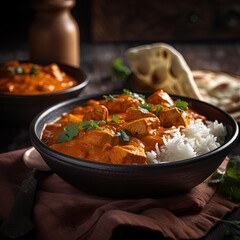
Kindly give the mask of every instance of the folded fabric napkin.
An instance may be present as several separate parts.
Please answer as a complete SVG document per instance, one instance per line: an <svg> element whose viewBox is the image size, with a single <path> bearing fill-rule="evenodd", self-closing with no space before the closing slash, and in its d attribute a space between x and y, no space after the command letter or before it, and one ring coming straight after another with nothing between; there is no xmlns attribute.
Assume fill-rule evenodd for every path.
<svg viewBox="0 0 240 240"><path fill-rule="evenodd" d="M214 189L208 186L208 179L188 192L175 196L157 199L146 198L142 199L113 199L89 195L70 185L53 173L43 174L39 180L39 186L33 211L36 239L43 240L49 239L53 240L80 239L92 239L96 240L101 239L111 239L118 235L124 236L126 240L130 233L133 239L144 239L140 236L148 235L148 239L161 239L162 236L168 239L198 239L204 237L213 226L236 208L237 204L220 196ZM29 175L30 171L23 163L22 158L25 148L17 151L0 154L0 221L3 221L9 214L20 185L23 179ZM227 160L226 159L220 167L224 168Z"/></svg>

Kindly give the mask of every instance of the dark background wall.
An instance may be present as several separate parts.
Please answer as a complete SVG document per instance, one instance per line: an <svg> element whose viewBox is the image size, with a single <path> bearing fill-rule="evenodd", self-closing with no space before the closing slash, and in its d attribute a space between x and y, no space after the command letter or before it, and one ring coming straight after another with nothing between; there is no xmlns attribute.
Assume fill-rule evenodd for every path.
<svg viewBox="0 0 240 240"><path fill-rule="evenodd" d="M16 46L24 44L28 41L28 32L29 26L35 16L35 9L33 9L31 0L5 0L1 1L0 10L0 49L4 49L5 46L11 45ZM86 0L82 0L80 1L76 1L75 7L71 10L72 14L79 24L81 30L82 36L81 41L90 41L89 32L90 6L90 1Z"/></svg>
<svg viewBox="0 0 240 240"><path fill-rule="evenodd" d="M184 42L189 41L193 42L204 41L240 41L240 0L186 0L182 1L176 0L130 0L77 0L72 13L79 25L81 32L81 42L99 42L144 41L177 41ZM29 25L34 17L35 12L31 5L31 0L6 0L1 2L0 13L0 50L10 45L17 47L27 43Z"/></svg>

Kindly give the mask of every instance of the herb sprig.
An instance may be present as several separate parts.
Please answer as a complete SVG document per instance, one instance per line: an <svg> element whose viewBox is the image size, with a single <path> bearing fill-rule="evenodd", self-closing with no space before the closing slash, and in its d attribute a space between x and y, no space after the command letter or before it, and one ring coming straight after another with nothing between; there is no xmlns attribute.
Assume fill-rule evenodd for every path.
<svg viewBox="0 0 240 240"><path fill-rule="evenodd" d="M210 186L216 186L219 192L223 195L230 199L235 201L240 202L240 156L235 156L230 158L228 163L224 172L222 172L219 170L215 171L210 182L209 183Z"/></svg>
<svg viewBox="0 0 240 240"><path fill-rule="evenodd" d="M131 91L127 89L123 89L123 93L121 94L115 94L103 95L103 98L107 100L115 101L117 97L126 95L128 96L132 96L130 97L135 98L139 100L139 103L140 101L142 105L143 104L145 103L145 95L136 93L135 92L131 92Z"/></svg>
<svg viewBox="0 0 240 240"><path fill-rule="evenodd" d="M240 221L232 220L234 221L228 220L223 220L220 222L224 223L224 235L230 237L231 237L232 240L240 240Z"/></svg>
<svg viewBox="0 0 240 240"><path fill-rule="evenodd" d="M25 68L21 66L17 66L15 69L13 66L9 66L6 68L7 72L9 72L15 75L27 74L27 73L31 74L32 75L37 75L39 72L39 70L37 66L35 65L34 65L30 68L29 72L27 72Z"/></svg>
<svg viewBox="0 0 240 240"><path fill-rule="evenodd" d="M113 81L117 80L119 78L125 78L129 76L131 72L129 68L125 65L123 59L119 57L118 57L114 59L112 66L112 72L111 77Z"/></svg>
<svg viewBox="0 0 240 240"><path fill-rule="evenodd" d="M123 142L128 142L130 139L130 133L127 131L123 129L120 129L119 132L116 133L116 136Z"/></svg>
<svg viewBox="0 0 240 240"><path fill-rule="evenodd" d="M185 101L180 99L177 99L175 104L171 106L171 108L176 107L181 111L186 111L188 107L188 102Z"/></svg>
<svg viewBox="0 0 240 240"><path fill-rule="evenodd" d="M105 123L107 122L105 121L95 121L91 120L89 121L83 121L79 123L76 124L72 123L65 127L62 132L58 135L57 142L57 143L68 142L72 140L73 138L77 136L80 130L78 129L81 128L85 131L95 130L93 129L101 128L100 125L102 122Z"/></svg>

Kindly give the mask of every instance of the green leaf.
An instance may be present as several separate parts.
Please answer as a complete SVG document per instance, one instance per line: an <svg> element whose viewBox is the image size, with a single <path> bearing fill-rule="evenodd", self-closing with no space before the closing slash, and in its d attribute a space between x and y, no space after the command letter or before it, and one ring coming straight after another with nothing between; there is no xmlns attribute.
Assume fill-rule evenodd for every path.
<svg viewBox="0 0 240 240"><path fill-rule="evenodd" d="M235 156L231 158L231 159L228 163L226 169L226 174L224 174L228 177L230 177L234 179L240 180L240 156Z"/></svg>
<svg viewBox="0 0 240 240"><path fill-rule="evenodd" d="M117 100L115 98L115 95L108 94L110 95L103 95L103 98L107 100L113 101Z"/></svg>
<svg viewBox="0 0 240 240"><path fill-rule="evenodd" d="M118 57L114 59L112 66L112 79L114 80L120 77L125 77L129 76L131 72L129 68L125 65L122 58Z"/></svg>
<svg viewBox="0 0 240 240"><path fill-rule="evenodd" d="M97 121L92 120L88 121L84 121L79 123L78 126L82 128L86 131L94 130L95 129L100 128L100 123L102 122L107 123L104 121Z"/></svg>
<svg viewBox="0 0 240 240"><path fill-rule="evenodd" d="M141 104L136 107L140 110L140 111L144 113L151 112L153 104L152 106L152 104L144 103L145 104Z"/></svg>
<svg viewBox="0 0 240 240"><path fill-rule="evenodd" d="M119 121L119 119L118 115L112 115L112 121L116 123L120 122Z"/></svg>
<svg viewBox="0 0 240 240"><path fill-rule="evenodd" d="M231 239L236 240L240 240L240 221L236 221L222 220L221 222L225 223L224 224L224 234L225 236L229 236L230 237L231 235Z"/></svg>
<svg viewBox="0 0 240 240"><path fill-rule="evenodd" d="M236 156L231 158L230 157L228 164L227 164L225 172L221 172L218 170L212 175L212 179L209 183L210 186L217 186L220 193L226 197L233 200L234 201L240 202L240 172L239 174L240 168L240 156Z"/></svg>
<svg viewBox="0 0 240 240"><path fill-rule="evenodd" d="M165 106L159 105L157 105L156 110L155 109L156 113L157 117L158 116L160 111L164 108L165 108Z"/></svg>
<svg viewBox="0 0 240 240"><path fill-rule="evenodd" d="M13 73L11 74L15 74L15 70L14 67L10 66L8 66L7 69L7 71Z"/></svg>
<svg viewBox="0 0 240 240"><path fill-rule="evenodd" d="M116 136L123 142L128 142L130 139L130 135L126 130L120 129L120 131L116 133Z"/></svg>
<svg viewBox="0 0 240 240"><path fill-rule="evenodd" d="M78 124L71 124L67 126L66 126L63 131L59 134L57 139L57 143L68 142L74 138L74 137L78 135L79 131Z"/></svg>
<svg viewBox="0 0 240 240"><path fill-rule="evenodd" d="M25 69L22 67L18 67L15 69L15 73L16 75L23 74L25 73Z"/></svg>
<svg viewBox="0 0 240 240"><path fill-rule="evenodd" d="M180 99L177 99L176 103L175 104L171 106L171 108L176 107L181 111L186 111L188 107L188 102L184 101Z"/></svg>
<svg viewBox="0 0 240 240"><path fill-rule="evenodd" d="M136 93L135 92L131 92L131 91L127 89L123 89L123 95L128 95L132 97L132 98L136 98L137 99L143 104L145 103L145 95Z"/></svg>
<svg viewBox="0 0 240 240"><path fill-rule="evenodd" d="M35 65L33 65L30 70L30 74L35 75L37 75L39 72L39 70L37 66Z"/></svg>

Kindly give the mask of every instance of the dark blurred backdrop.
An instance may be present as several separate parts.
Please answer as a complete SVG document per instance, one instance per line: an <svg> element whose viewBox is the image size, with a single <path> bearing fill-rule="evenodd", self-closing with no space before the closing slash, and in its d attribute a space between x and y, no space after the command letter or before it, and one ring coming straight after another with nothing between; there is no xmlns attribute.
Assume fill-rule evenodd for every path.
<svg viewBox="0 0 240 240"><path fill-rule="evenodd" d="M177 0L114 0L77 0L72 13L79 25L81 32L81 42L108 42L135 41L139 42L144 41L162 41L169 42L173 41L180 42L194 42L205 41L209 42L222 41L240 41L240 0L185 0L181 1ZM12 46L18 48L27 44L28 38L28 29L35 13L31 6L31 0L6 0L1 1L0 14L0 50L8 46Z"/></svg>

